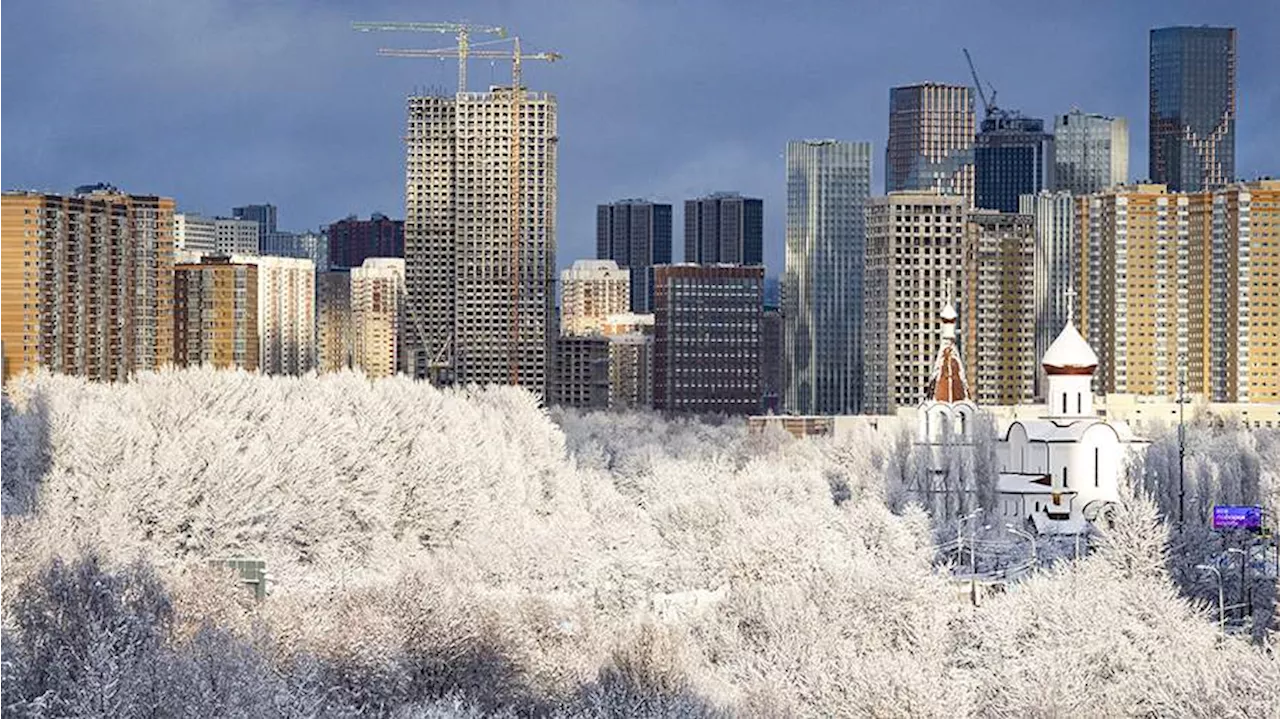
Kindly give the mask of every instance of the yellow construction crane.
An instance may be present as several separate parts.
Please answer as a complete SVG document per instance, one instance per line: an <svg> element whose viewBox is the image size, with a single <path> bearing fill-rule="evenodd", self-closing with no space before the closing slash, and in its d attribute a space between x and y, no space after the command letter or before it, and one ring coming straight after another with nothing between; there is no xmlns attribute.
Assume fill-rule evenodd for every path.
<svg viewBox="0 0 1280 719"><path fill-rule="evenodd" d="M457 42L458 74L458 92L467 92L467 61L470 54L470 38L472 34L481 34L494 35L500 38L507 38L507 33L503 27L447 22L352 22L352 29L362 32L428 32L454 34Z"/></svg>
<svg viewBox="0 0 1280 719"><path fill-rule="evenodd" d="M510 227L510 256L509 279L511 294L511 334L509 351L510 384L519 384L520 316L519 312L521 235L520 228L522 188L520 167L521 155L520 115L523 97L521 65L523 60L538 60L554 62L563 58L558 52L522 53L519 36L509 38L513 43L513 50L474 50L470 44L463 45L460 32L458 47L443 49L379 49L376 54L387 57L418 58L458 58L460 63L459 76L459 92L465 92L465 64L468 57L499 59L510 59L512 63L512 82L510 90L510 148L509 165L510 187L509 211ZM410 25L461 27L457 25L430 23L385 23L380 25L393 26L397 29L411 29L399 26Z"/></svg>

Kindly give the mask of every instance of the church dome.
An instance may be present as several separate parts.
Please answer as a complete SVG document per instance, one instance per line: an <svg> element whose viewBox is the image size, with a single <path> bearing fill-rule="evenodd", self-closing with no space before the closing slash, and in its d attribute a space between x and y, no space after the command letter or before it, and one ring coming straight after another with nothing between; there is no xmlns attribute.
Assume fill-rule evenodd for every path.
<svg viewBox="0 0 1280 719"><path fill-rule="evenodd" d="M954 306L949 302L942 310L940 316L941 320L945 323L955 323L958 316Z"/></svg>
<svg viewBox="0 0 1280 719"><path fill-rule="evenodd" d="M1041 363L1047 374L1092 374L1098 363L1098 357L1069 319L1066 325L1045 353Z"/></svg>

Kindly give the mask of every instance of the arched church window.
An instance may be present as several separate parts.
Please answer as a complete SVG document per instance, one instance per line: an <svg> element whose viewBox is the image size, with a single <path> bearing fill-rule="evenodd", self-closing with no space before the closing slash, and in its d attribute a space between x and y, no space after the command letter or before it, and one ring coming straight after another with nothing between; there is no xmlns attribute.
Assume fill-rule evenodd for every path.
<svg viewBox="0 0 1280 719"><path fill-rule="evenodd" d="M1068 488L1068 469L1066 465L1063 465L1062 471L1063 485L1064 489Z"/></svg>
<svg viewBox="0 0 1280 719"><path fill-rule="evenodd" d="M1095 487L1100 487L1100 472L1099 468L1100 452L1099 448L1095 446L1094 451Z"/></svg>
<svg viewBox="0 0 1280 719"><path fill-rule="evenodd" d="M1062 413L1065 415L1068 411L1068 395L1065 391L1062 395Z"/></svg>
<svg viewBox="0 0 1280 719"><path fill-rule="evenodd" d="M1082 414L1082 393L1077 393L1077 414Z"/></svg>

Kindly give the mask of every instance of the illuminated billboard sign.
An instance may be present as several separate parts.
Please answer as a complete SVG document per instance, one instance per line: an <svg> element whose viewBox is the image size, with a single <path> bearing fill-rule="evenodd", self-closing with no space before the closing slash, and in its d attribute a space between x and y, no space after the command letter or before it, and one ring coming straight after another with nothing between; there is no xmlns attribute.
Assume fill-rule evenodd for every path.
<svg viewBox="0 0 1280 719"><path fill-rule="evenodd" d="M1262 508L1257 506L1247 506L1215 505L1213 509L1213 516L1212 525L1214 529L1241 529L1259 531L1262 527Z"/></svg>

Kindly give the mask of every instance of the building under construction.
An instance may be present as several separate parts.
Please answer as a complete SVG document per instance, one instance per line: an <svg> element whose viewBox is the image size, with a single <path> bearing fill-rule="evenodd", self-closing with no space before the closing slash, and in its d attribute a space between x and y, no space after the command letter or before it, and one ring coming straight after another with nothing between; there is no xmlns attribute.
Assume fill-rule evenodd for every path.
<svg viewBox="0 0 1280 719"><path fill-rule="evenodd" d="M357 30L457 32L459 47L445 50L380 50L380 55L427 58L454 57L459 58L459 90L450 96L414 96L408 97L405 240L406 288L403 359L409 372L441 383L518 384L542 395L546 389L549 347L548 329L554 304L557 132L556 100L551 94L528 91L520 81L520 60L558 60L557 53L521 54L518 38L512 38L514 51L469 49L468 32L506 35L502 29L444 23L357 23ZM465 71L467 56L513 61L512 84L482 92L467 92Z"/></svg>

